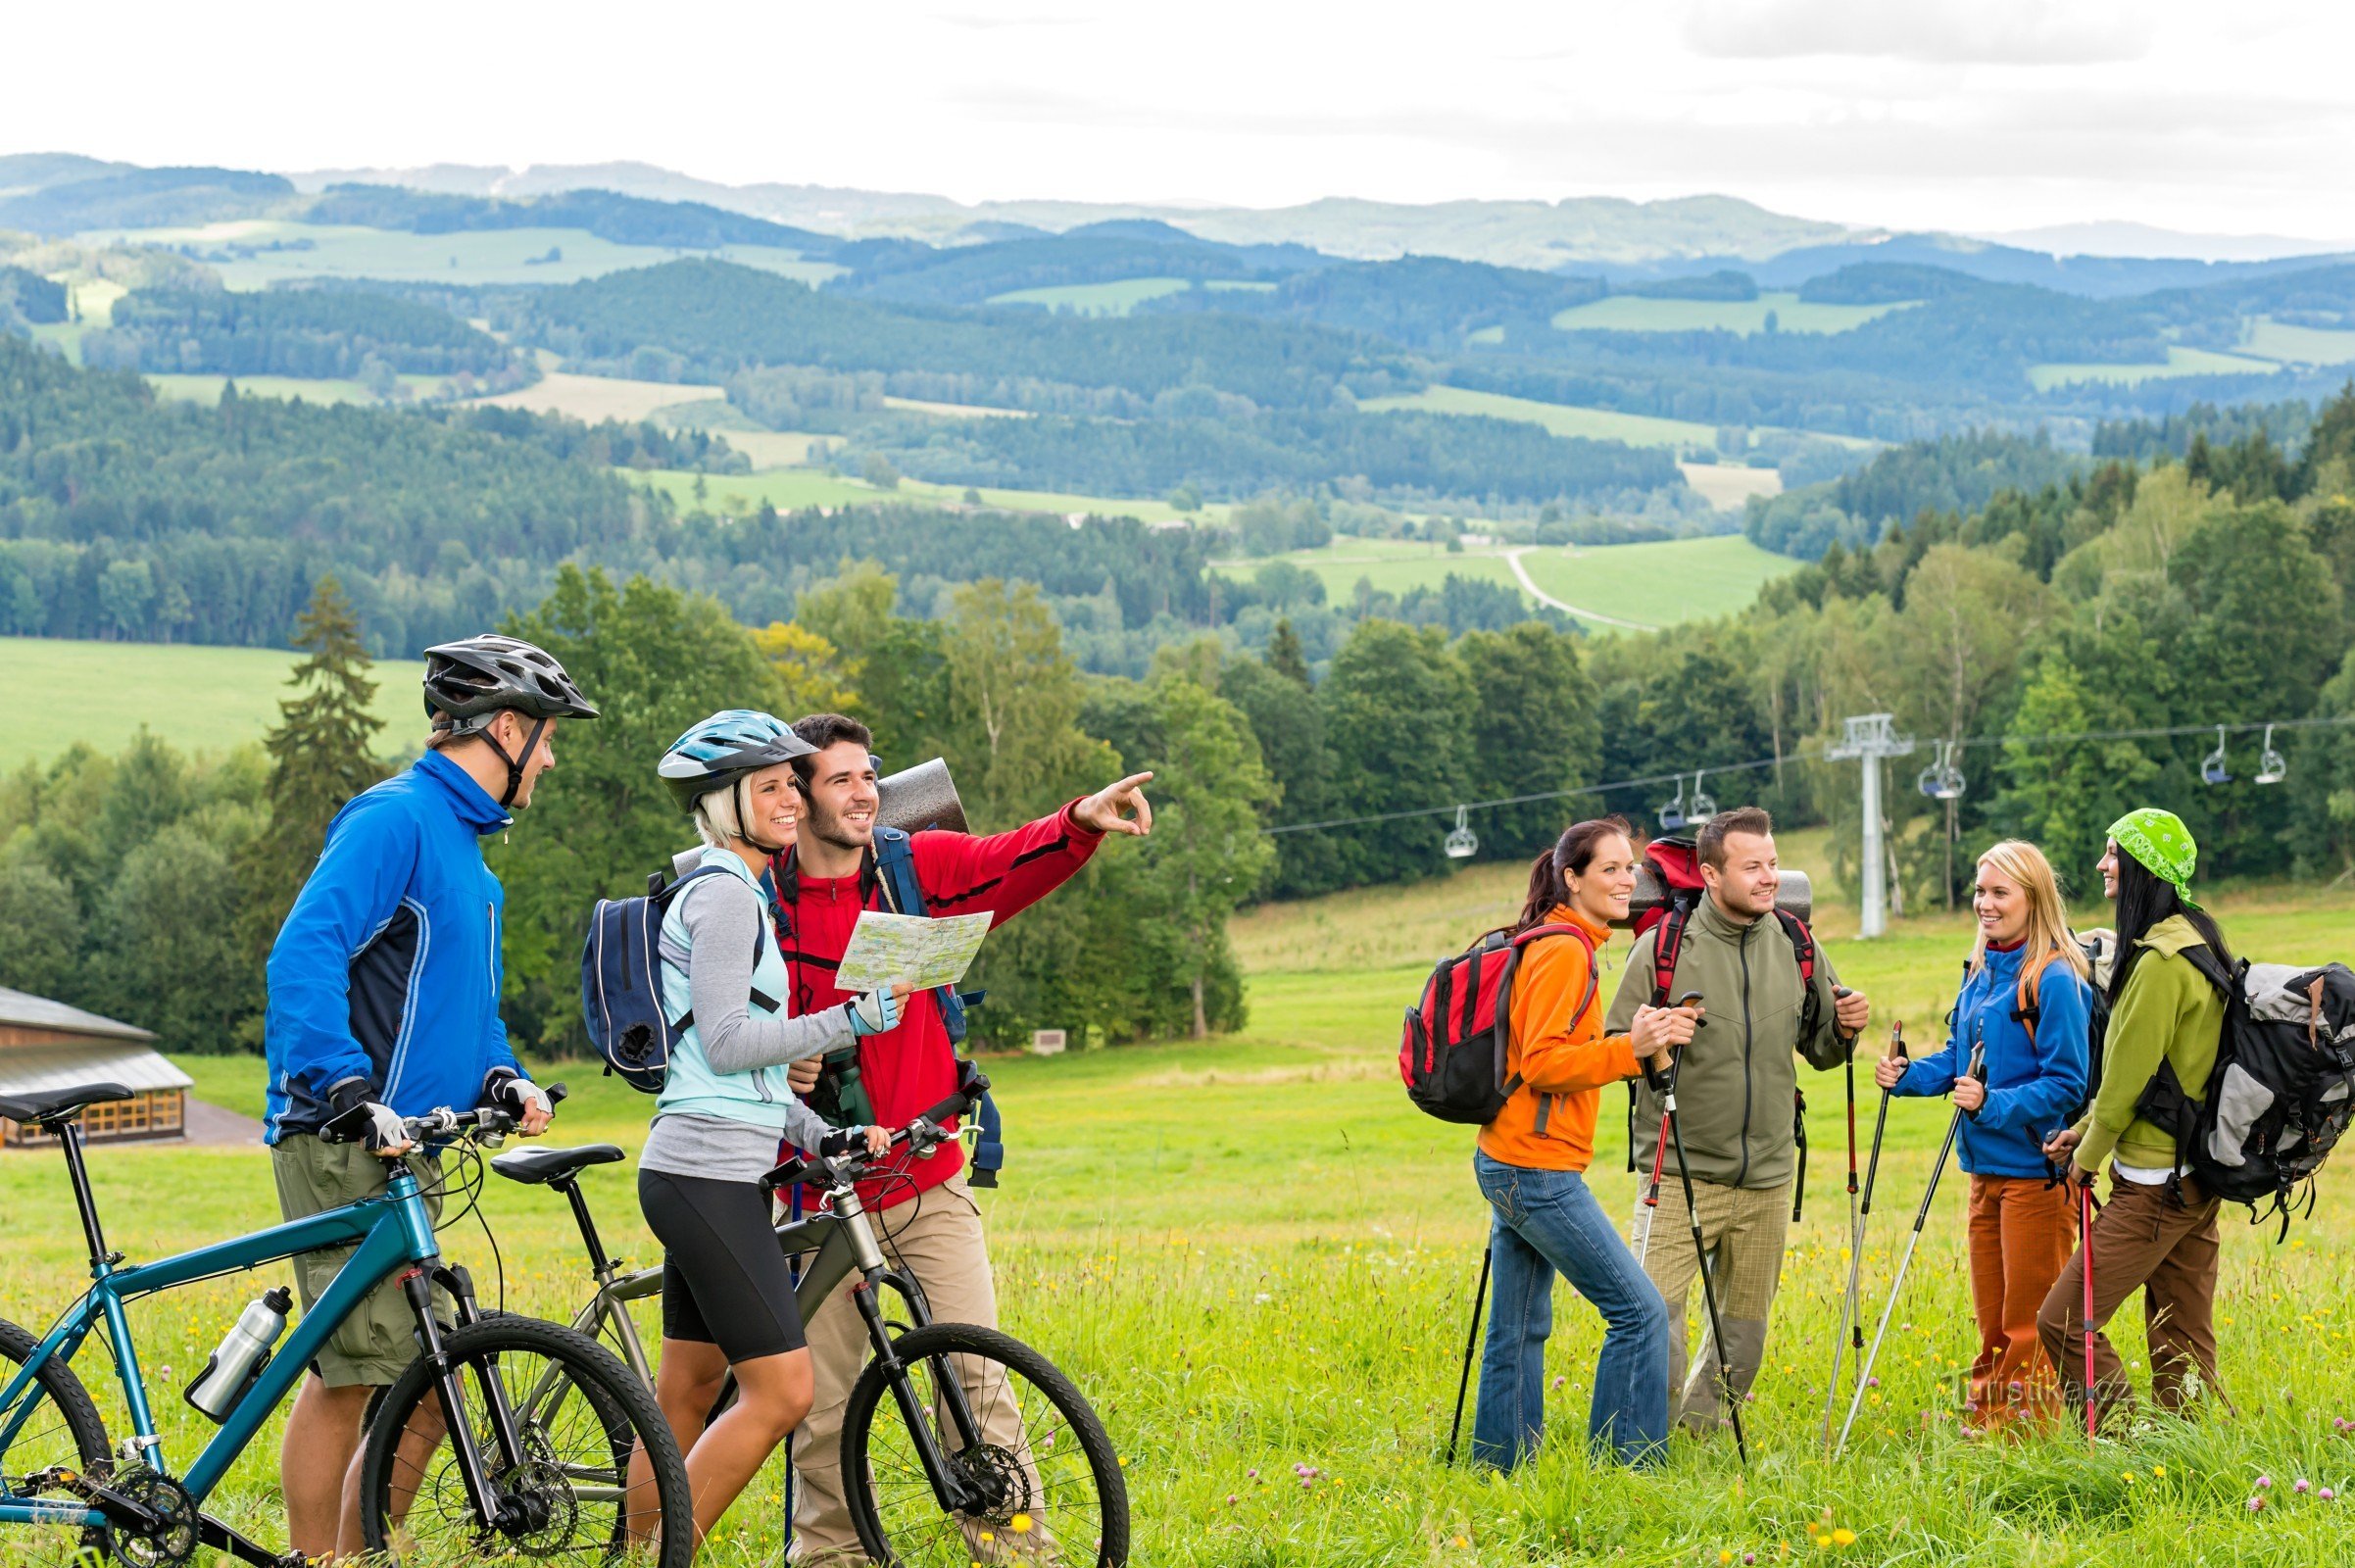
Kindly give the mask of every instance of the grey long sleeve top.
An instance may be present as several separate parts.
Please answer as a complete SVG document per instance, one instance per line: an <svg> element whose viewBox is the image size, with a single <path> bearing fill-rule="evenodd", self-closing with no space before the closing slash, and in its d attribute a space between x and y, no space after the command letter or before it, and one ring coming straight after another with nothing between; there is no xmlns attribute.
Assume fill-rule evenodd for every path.
<svg viewBox="0 0 2355 1568"><path fill-rule="evenodd" d="M734 876L711 876L682 892L677 911L690 943L683 953L665 933L662 959L686 970L697 1038L711 1071L724 1074L758 1071L812 1057L857 1041L845 1006L834 1006L805 1017L756 1015L749 1002L757 958L770 938L760 894ZM777 1133L767 1127L692 1112L658 1112L640 1161L644 1168L674 1175L736 1181L756 1181L775 1163ZM786 1140L811 1150L831 1128L795 1097L779 1075L769 1088L788 1102Z"/></svg>

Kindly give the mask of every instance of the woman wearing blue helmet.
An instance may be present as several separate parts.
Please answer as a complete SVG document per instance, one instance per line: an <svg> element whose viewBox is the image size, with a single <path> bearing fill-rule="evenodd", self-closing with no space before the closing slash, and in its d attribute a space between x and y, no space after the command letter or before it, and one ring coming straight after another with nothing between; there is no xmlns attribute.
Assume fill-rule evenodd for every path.
<svg viewBox="0 0 2355 1568"><path fill-rule="evenodd" d="M759 1181L776 1162L780 1140L832 1154L862 1145L879 1156L889 1146L882 1128L832 1129L794 1096L781 1069L897 1024L899 998L874 992L807 1017L784 1016L789 982L760 872L793 842L801 802L790 760L811 751L785 723L765 712L733 709L691 727L665 753L658 771L705 841L692 882L671 899L661 929L662 1001L672 1017L685 1017L640 1163L641 1209L665 1250L658 1397L687 1456L699 1541L811 1407L812 1376L789 1269L772 1234L769 1198ZM742 1394L707 1430L702 1422L731 1367Z"/></svg>

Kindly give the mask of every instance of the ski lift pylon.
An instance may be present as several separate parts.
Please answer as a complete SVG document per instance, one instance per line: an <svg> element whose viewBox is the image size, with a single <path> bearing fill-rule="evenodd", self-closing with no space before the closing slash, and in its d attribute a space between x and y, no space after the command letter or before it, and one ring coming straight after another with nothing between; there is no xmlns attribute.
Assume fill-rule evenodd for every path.
<svg viewBox="0 0 2355 1568"><path fill-rule="evenodd" d="M2273 737L2274 726L2270 724L2265 728L2259 769L2253 781L2260 785L2272 785L2282 781L2286 774L2286 760L2274 746Z"/></svg>
<svg viewBox="0 0 2355 1568"><path fill-rule="evenodd" d="M1454 827L1444 840L1444 853L1451 858L1465 858L1476 855L1479 840L1468 824L1468 807L1458 805Z"/></svg>
<svg viewBox="0 0 2355 1568"><path fill-rule="evenodd" d="M2232 776L2228 767L2225 737L2227 728L2221 724L2217 726L2217 747L2203 760L2201 770L2203 781L2211 787L2232 783Z"/></svg>

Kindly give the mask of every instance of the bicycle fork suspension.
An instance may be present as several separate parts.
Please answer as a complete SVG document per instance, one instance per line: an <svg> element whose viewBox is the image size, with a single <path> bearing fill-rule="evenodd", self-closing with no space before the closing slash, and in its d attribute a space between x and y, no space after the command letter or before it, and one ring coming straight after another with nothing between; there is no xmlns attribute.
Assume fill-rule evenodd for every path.
<svg viewBox="0 0 2355 1568"><path fill-rule="evenodd" d="M515 1499L508 1498L487 1473L466 1418L466 1389L459 1369L450 1363L433 1312L432 1288L435 1273L419 1266L403 1277L403 1289L415 1315L419 1348L434 1370L434 1386L446 1432L469 1505L484 1527L512 1535L535 1527ZM522 1447L497 1371L496 1358L486 1356L477 1370L477 1380L490 1422L502 1472L511 1474L522 1464ZM469 1290L460 1297L462 1322L474 1315Z"/></svg>
<svg viewBox="0 0 2355 1568"><path fill-rule="evenodd" d="M946 1512L972 1514L986 1511L992 1499L977 1494L962 1467L953 1467L943 1451L884 1321L877 1289L883 1270L873 1267L852 1289L852 1298L865 1324L878 1366L882 1369L937 1503ZM936 1358L934 1376L938 1400L947 1408L962 1453L971 1450L982 1441L979 1426L970 1408L960 1378L946 1356Z"/></svg>

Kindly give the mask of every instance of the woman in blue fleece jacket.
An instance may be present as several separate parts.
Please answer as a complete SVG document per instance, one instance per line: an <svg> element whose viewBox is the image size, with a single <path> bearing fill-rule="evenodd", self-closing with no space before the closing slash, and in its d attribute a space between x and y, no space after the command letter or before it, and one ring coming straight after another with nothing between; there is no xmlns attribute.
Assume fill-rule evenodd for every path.
<svg viewBox="0 0 2355 1568"><path fill-rule="evenodd" d="M1951 1096L1961 1113L1960 1163L1969 1176L1968 1230L1972 1287L1982 1345L1971 1371L1970 1408L1980 1429L1997 1429L2022 1416L2050 1414L2058 1388L2036 1328L2037 1309L2075 1249L2075 1226L2070 1188L2052 1180L2041 1147L2051 1132L2072 1123L2086 1090L2090 1003L2086 960L2069 929L2056 875L2034 845L2007 840L1988 849L1978 862L1974 900L1979 931L1944 1050L1909 1065L1900 1057L1885 1057L1875 1072L1881 1087L1897 1096Z"/></svg>

